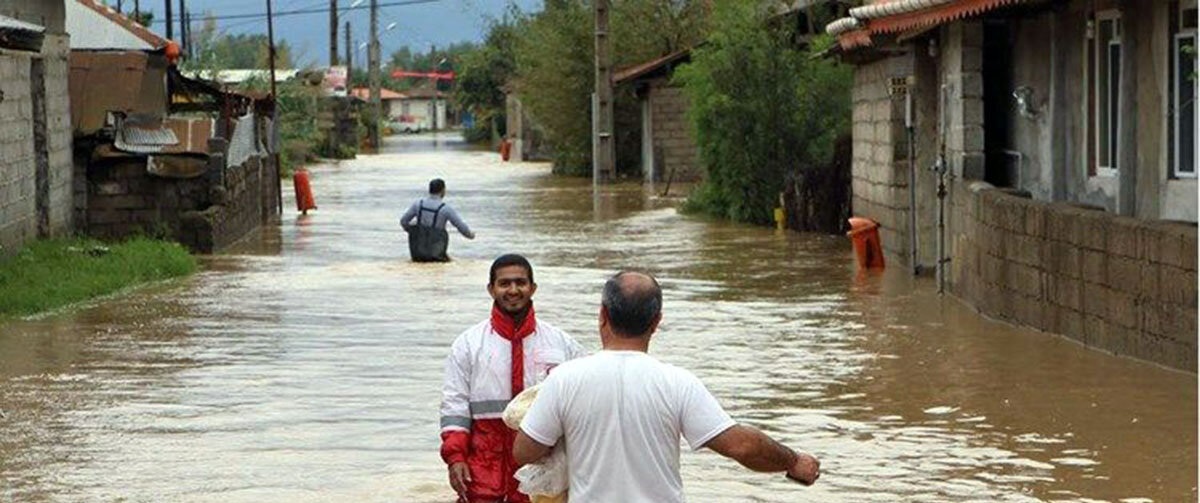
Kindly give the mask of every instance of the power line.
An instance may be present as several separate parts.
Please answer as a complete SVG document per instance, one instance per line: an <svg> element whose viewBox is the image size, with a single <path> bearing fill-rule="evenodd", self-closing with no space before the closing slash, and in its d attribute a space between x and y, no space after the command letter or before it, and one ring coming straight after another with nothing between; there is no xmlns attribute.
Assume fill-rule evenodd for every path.
<svg viewBox="0 0 1200 503"><path fill-rule="evenodd" d="M324 8L299 9L288 11L282 11L274 12L273 16L277 18L285 16L321 13L328 13L328 7ZM267 14L263 12L261 13L233 14L228 15L212 16L212 19L217 20L244 19L250 18L259 19L267 19ZM385 7L406 6L421 4L435 3L442 0L402 0L404 1L382 2L377 5L381 8ZM369 6L360 6L343 9L347 11L352 10L364 10L369 8ZM151 23L158 24L166 21L156 19Z"/></svg>

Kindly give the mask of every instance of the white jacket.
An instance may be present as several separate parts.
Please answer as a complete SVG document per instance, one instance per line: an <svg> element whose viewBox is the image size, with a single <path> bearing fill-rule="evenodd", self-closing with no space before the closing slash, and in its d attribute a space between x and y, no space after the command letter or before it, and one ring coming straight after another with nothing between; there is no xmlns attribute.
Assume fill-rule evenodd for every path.
<svg viewBox="0 0 1200 503"><path fill-rule="evenodd" d="M441 409L441 431L470 430L474 419L500 419L512 395L511 385L512 346L510 341L495 333L488 319L461 333L455 340L445 366L445 379ZM584 348L566 333L538 319L535 331L523 339L524 363L524 386L528 388L540 383L554 367L566 361L587 355Z"/></svg>

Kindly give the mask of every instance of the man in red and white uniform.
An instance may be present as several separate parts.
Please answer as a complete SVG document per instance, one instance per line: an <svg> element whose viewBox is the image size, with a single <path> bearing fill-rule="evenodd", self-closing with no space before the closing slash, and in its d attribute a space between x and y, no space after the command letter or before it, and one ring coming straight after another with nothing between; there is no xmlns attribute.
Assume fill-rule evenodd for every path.
<svg viewBox="0 0 1200 503"><path fill-rule="evenodd" d="M508 254L497 258L492 265L487 289L494 301L490 318L463 332L454 342L446 364L441 415L441 456L448 466L450 483L462 503L527 503L529 498L517 491L517 481L512 477L517 467L511 453L516 432L506 427L501 418L507 403L524 389L541 382L554 367L568 360L586 355L582 346L564 332L536 318L531 299L537 288L530 263L522 255Z"/></svg>

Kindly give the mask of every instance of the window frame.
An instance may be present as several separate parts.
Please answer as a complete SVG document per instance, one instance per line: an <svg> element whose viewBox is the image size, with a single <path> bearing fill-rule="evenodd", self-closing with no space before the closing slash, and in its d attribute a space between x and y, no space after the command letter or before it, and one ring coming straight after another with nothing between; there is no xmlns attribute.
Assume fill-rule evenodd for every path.
<svg viewBox="0 0 1200 503"><path fill-rule="evenodd" d="M1180 124L1183 118L1180 112L1182 84L1183 80L1190 77L1181 71L1181 64L1180 44L1183 39L1190 38L1193 49L1197 46L1197 31L1195 27L1176 31L1171 37L1171 64L1172 73L1170 98L1172 103L1171 112L1172 129L1171 148L1172 157L1171 176L1175 179L1197 179L1197 171L1195 163L1198 132L1197 126L1200 126L1200 108L1197 103L1198 89L1194 80L1192 84L1192 96L1193 166L1190 172L1180 170L1182 165L1180 157L1181 135ZM1180 2L1179 8L1181 16L1189 7L1194 8L1195 3ZM1196 61L1193 61L1193 71L1197 69Z"/></svg>
<svg viewBox="0 0 1200 503"><path fill-rule="evenodd" d="M1101 96L1101 79L1113 76L1114 68L1109 68L1114 48L1119 63L1124 57L1122 41L1124 30L1121 11L1117 9L1106 9L1094 12L1091 27L1087 34L1087 50L1091 54L1085 54L1086 80L1091 98L1087 104L1088 150L1086 173L1088 177L1114 178L1118 176L1121 150L1118 139L1120 135L1122 120L1119 108L1120 84L1120 70L1119 65L1115 70L1117 77L1116 82L1108 82L1107 96ZM1108 115L1108 165L1101 165L1101 114ZM1115 36L1105 43L1101 43L1101 24L1105 22L1113 22ZM1101 57L1105 62L1105 75L1101 76L1100 67Z"/></svg>

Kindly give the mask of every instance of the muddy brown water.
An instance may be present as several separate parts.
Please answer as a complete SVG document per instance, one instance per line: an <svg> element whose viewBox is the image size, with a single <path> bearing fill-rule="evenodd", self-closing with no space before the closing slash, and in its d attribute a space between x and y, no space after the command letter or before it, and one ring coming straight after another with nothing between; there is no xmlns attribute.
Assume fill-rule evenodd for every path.
<svg viewBox="0 0 1200 503"><path fill-rule="evenodd" d="M206 259L204 272L187 279L161 283L42 317L0 325L0 501L261 502L451 502L438 449L438 407L443 359L455 334L487 316L490 303L484 288L490 259L505 251L522 251L536 264L538 314L596 350L595 321L602 281L618 268L642 268L658 274L665 288L665 318L651 353L696 372L733 415L823 459L820 483L805 489L776 476L751 473L711 452L683 453L685 492L694 502L1026 502L1180 502L1197 500L1197 377L1097 352L1063 339L984 319L953 299L936 297L929 280L908 278L898 268L881 275L857 275L845 237L790 234L678 215L671 201L645 194L638 186L615 186L594 202L586 180L553 177L544 164L499 164L497 154L466 149L450 135L390 138L386 154L310 169L319 209L305 217L286 209L281 225L265 229L228 253ZM409 263L397 217L433 175L447 179L450 200L480 236L475 242L452 236L450 265Z"/></svg>

